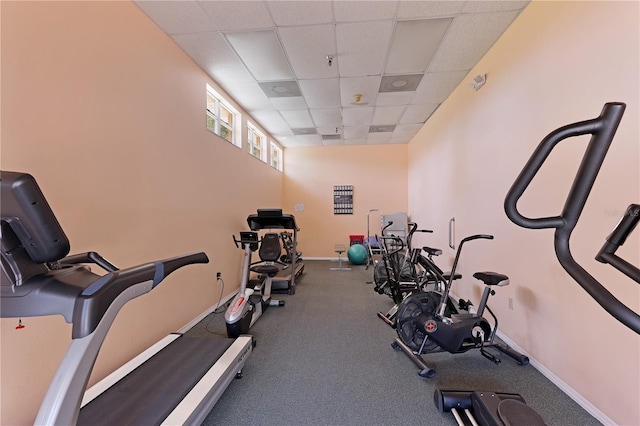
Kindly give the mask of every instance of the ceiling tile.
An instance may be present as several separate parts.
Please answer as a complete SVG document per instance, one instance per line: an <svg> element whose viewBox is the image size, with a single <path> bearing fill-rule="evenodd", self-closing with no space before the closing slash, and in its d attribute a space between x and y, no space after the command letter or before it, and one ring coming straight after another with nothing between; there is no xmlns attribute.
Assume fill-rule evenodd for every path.
<svg viewBox="0 0 640 426"><path fill-rule="evenodd" d="M336 57L336 45L334 27L333 25L319 25L315 26L278 28L278 32L282 41L283 46L297 78L302 79L308 79L337 77L339 61ZM328 65L327 55L333 56L332 65Z"/></svg>
<svg viewBox="0 0 640 426"><path fill-rule="evenodd" d="M279 112L276 111L262 110L252 112L253 119L259 123L266 130L275 137L275 135L282 135L293 134L285 120L282 117Z"/></svg>
<svg viewBox="0 0 640 426"><path fill-rule="evenodd" d="M296 136L296 140L297 140L299 146L321 146L322 144L322 139L320 135L299 135L301 136Z"/></svg>
<svg viewBox="0 0 640 426"><path fill-rule="evenodd" d="M338 50L336 58L339 63L340 76L345 77L381 74L384 67L384 63L392 32L393 24L392 20L369 22L336 24L336 33Z"/></svg>
<svg viewBox="0 0 640 426"><path fill-rule="evenodd" d="M274 24L267 9L266 4L262 1L226 1L218 0L212 1L204 0L199 2L202 8L206 13L211 21L220 31L233 30L235 31L240 30L273 28ZM178 1L174 2L164 2L167 3L183 3Z"/></svg>
<svg viewBox="0 0 640 426"><path fill-rule="evenodd" d="M392 134L392 139L396 138L411 139L423 125L421 124L398 124Z"/></svg>
<svg viewBox="0 0 640 426"><path fill-rule="evenodd" d="M341 1L333 1L335 20L337 22L348 22L369 21L389 19L393 19L397 8L397 1L386 0L382 1L366 1L366 7L362 7L363 5L362 1Z"/></svg>
<svg viewBox="0 0 640 426"><path fill-rule="evenodd" d="M405 124L424 123L429 117L437 108L440 105L436 104L423 104L421 105L409 105L403 115L399 122L401 124Z"/></svg>
<svg viewBox="0 0 640 426"><path fill-rule="evenodd" d="M343 135L345 140L360 139L366 139L368 135L369 125L363 126L348 126L344 127L343 131Z"/></svg>
<svg viewBox="0 0 640 426"><path fill-rule="evenodd" d="M369 133L369 134L367 138L367 144L386 144L390 139L392 134L389 132L385 132L387 133Z"/></svg>
<svg viewBox="0 0 640 426"><path fill-rule="evenodd" d="M390 49L385 70L385 74L420 73L424 72L436 51L453 18L433 18L435 19L411 20L401 21L397 22Z"/></svg>
<svg viewBox="0 0 640 426"><path fill-rule="evenodd" d="M340 90L339 81L336 77L331 79L301 80L298 82L302 92L310 108L335 108L340 107L341 103L340 98Z"/></svg>
<svg viewBox="0 0 640 426"><path fill-rule="evenodd" d="M446 0L442 1L402 1L399 3L397 15L399 19L410 18L436 17L445 16L453 16L461 12L462 8L468 2L462 1L457 1Z"/></svg>
<svg viewBox="0 0 640 426"><path fill-rule="evenodd" d="M353 107L351 108L344 108L342 112L344 125L347 126L368 125L371 123L373 116L373 107Z"/></svg>
<svg viewBox="0 0 640 426"><path fill-rule="evenodd" d="M334 108L332 109L311 109L310 112L314 122L317 127L327 126L334 127L342 127L342 117L340 108Z"/></svg>
<svg viewBox="0 0 640 426"><path fill-rule="evenodd" d="M404 111L406 107L403 105L399 105L397 106L376 106L375 109L372 124L377 125L384 125L392 123L397 123Z"/></svg>
<svg viewBox="0 0 640 426"><path fill-rule="evenodd" d="M281 111L281 114L283 117L292 128L301 128L314 127L314 124L307 110L290 110L288 111Z"/></svg>
<svg viewBox="0 0 640 426"><path fill-rule="evenodd" d="M390 144L406 144L410 142L410 140L409 138L401 137L394 137L392 136L387 143Z"/></svg>
<svg viewBox="0 0 640 426"><path fill-rule="evenodd" d="M202 32L202 33L178 35L172 36L173 40L193 59L218 82L235 81L254 81L253 77L239 59L236 54L219 32Z"/></svg>
<svg viewBox="0 0 640 426"><path fill-rule="evenodd" d="M344 142L345 145L366 145L367 141L366 137L361 139L345 139Z"/></svg>
<svg viewBox="0 0 640 426"><path fill-rule="evenodd" d="M328 139L323 139L322 142L324 146L330 146L345 145L344 140L340 139L332 139L326 140Z"/></svg>
<svg viewBox="0 0 640 426"><path fill-rule="evenodd" d="M255 78L260 81L289 80L294 78L294 75L285 56L275 32L271 30L261 31L230 33L224 34L233 48Z"/></svg>
<svg viewBox="0 0 640 426"><path fill-rule="evenodd" d="M305 25L329 23L333 21L331 2L327 1L279 1L268 1L267 6L275 23L280 26Z"/></svg>
<svg viewBox="0 0 640 426"><path fill-rule="evenodd" d="M307 109L307 106L305 100L301 95L296 97L271 98L271 102L276 109L280 111L293 110L298 110Z"/></svg>
<svg viewBox="0 0 640 426"><path fill-rule="evenodd" d="M436 54L428 69L429 72L470 70L479 60L513 21L517 15L517 11L459 15L454 20L449 31L443 40L442 45ZM473 37L468 36L473 33Z"/></svg>
<svg viewBox="0 0 640 426"><path fill-rule="evenodd" d="M415 92L386 92L384 93L379 93L376 99L375 105L378 106L405 105L410 103L414 96Z"/></svg>
<svg viewBox="0 0 640 426"><path fill-rule="evenodd" d="M415 93L411 102L412 104L431 103L442 103L456 87L457 87L467 74L467 71L455 71L451 72L427 73L423 78Z"/></svg>
<svg viewBox="0 0 640 426"><path fill-rule="evenodd" d="M216 25L205 15L199 3L194 1L173 2L155 1L135 1L135 4L148 16L169 35L199 32L213 31L217 29Z"/></svg>
<svg viewBox="0 0 640 426"><path fill-rule="evenodd" d="M499 0L495 1L483 0L481 1L467 1L461 12L464 13L481 13L512 10L522 10L530 1L515 1Z"/></svg>
<svg viewBox="0 0 640 426"><path fill-rule="evenodd" d="M382 77L370 76L365 77L340 78L340 87L341 105L344 107L352 107L351 103L355 101L353 97L356 94L362 94L362 102L368 102L370 106L376 102L376 98L380 83Z"/></svg>

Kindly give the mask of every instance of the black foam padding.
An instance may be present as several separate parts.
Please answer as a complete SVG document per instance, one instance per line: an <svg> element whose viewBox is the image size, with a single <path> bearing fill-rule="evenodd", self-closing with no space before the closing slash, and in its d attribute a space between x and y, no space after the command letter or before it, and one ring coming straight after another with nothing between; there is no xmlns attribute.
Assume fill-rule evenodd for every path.
<svg viewBox="0 0 640 426"><path fill-rule="evenodd" d="M511 399L507 399L500 402L498 406L498 414L505 426L516 426L520 425L535 426L545 426L546 424L541 416L534 410L526 404L520 401Z"/></svg>
<svg viewBox="0 0 640 426"><path fill-rule="evenodd" d="M182 335L81 409L77 425L85 424L93 426L104 425L156 425L162 422L231 345L235 339L221 338L201 338Z"/></svg>

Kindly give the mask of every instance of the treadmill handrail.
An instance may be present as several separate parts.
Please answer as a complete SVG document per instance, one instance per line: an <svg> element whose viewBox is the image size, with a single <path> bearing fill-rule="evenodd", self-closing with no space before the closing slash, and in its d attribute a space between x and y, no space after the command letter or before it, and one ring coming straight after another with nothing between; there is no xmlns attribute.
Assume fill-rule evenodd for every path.
<svg viewBox="0 0 640 426"><path fill-rule="evenodd" d="M208 263L209 259L204 252L200 252L156 261L112 272L101 277L84 289L77 298L74 307L72 337L77 338L86 336L94 331L112 302L122 293L131 286L147 281L152 281L152 288L156 287L164 278L174 271L186 265L198 263Z"/></svg>
<svg viewBox="0 0 640 426"><path fill-rule="evenodd" d="M584 288L591 297L616 319L640 335L640 316L610 293L606 288L575 261L571 254L569 244L571 234L577 223L620 122L626 106L624 103L606 103L597 118L563 126L547 135L538 146L524 167L507 194L504 205L505 211L510 220L520 226L533 229L556 228L554 242L556 255L560 263L573 279ZM542 218L529 218L522 215L517 208L517 203L555 146L561 141L570 137L588 134L592 135L560 215ZM632 218L624 222L624 231L628 235L635 226L628 226ZM631 272L630 277L640 283L640 274ZM620 242L624 241L624 238L617 238Z"/></svg>

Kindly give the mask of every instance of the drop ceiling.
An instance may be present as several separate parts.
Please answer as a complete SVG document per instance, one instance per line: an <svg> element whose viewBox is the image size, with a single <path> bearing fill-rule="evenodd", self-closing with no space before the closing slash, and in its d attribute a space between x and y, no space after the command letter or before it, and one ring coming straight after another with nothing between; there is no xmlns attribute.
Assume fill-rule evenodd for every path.
<svg viewBox="0 0 640 426"><path fill-rule="evenodd" d="M243 109L284 147L336 145L406 144L461 82L474 79L468 73L510 25L530 1L350 1L334 0L306 1L144 1L134 2L230 95Z"/></svg>

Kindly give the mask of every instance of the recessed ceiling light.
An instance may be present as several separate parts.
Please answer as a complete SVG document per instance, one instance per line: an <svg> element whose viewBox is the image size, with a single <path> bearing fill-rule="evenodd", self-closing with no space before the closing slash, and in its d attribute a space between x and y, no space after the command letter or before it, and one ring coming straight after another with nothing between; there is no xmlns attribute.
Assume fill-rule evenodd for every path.
<svg viewBox="0 0 640 426"><path fill-rule="evenodd" d="M392 87L400 89L400 88L404 87L409 83L405 80L399 79L400 80L393 81L391 84Z"/></svg>

